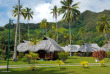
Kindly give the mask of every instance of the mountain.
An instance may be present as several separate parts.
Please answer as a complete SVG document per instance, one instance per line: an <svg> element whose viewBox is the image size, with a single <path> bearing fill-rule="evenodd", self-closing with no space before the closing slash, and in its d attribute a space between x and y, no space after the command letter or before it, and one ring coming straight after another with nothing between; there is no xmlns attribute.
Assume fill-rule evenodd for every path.
<svg viewBox="0 0 110 74"><path fill-rule="evenodd" d="M78 44L82 45L84 43L98 43L99 46L102 46L104 43L105 39L104 35L98 33L96 29L97 23L97 22L99 19L99 17L105 14L109 17L110 17L110 10L105 10L101 12L98 12L98 13L87 10L84 12L80 14L82 15L80 15L78 20L71 22L72 38L72 44ZM58 24L59 41L58 43L62 46L64 46L68 44L69 44L69 30L68 26L69 27L68 23L59 21L57 24ZM44 37L43 32L45 35L45 29L40 28L40 23L29 23L30 31L29 29L30 35L30 39L37 37L38 39L42 39ZM7 48L8 30L9 25L7 23L4 27L0 27L0 47L1 49L5 49L6 46ZM21 41L24 40L28 40L27 34L28 24L26 23L20 23L21 27L21 39L22 37ZM52 27L54 23L52 22L50 22L50 25L47 30L47 36L51 38L56 39L56 33L55 29L52 29ZM13 50L14 42L15 28L15 24L13 25L11 25L11 38L12 36L11 41L12 48Z"/></svg>

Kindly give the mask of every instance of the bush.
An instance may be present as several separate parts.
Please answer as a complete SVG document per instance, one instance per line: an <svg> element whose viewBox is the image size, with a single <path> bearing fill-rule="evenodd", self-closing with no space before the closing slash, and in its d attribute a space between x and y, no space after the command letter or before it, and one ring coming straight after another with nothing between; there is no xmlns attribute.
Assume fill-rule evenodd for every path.
<svg viewBox="0 0 110 74"><path fill-rule="evenodd" d="M88 67L88 62L86 61L81 61L80 64L81 65L85 68Z"/></svg>
<svg viewBox="0 0 110 74"><path fill-rule="evenodd" d="M84 52L80 52L80 56L83 57L87 56L86 55L86 53Z"/></svg>
<svg viewBox="0 0 110 74"><path fill-rule="evenodd" d="M12 58L13 54L13 52L10 52L9 54L9 58Z"/></svg>
<svg viewBox="0 0 110 74"><path fill-rule="evenodd" d="M107 54L107 58L109 58L110 60L110 52L106 52Z"/></svg>
<svg viewBox="0 0 110 74"><path fill-rule="evenodd" d="M106 52L102 50L98 50L100 51L94 51L93 55L92 53L92 57L93 57L99 60L99 61L105 58L106 56Z"/></svg>
<svg viewBox="0 0 110 74"><path fill-rule="evenodd" d="M6 57L5 52L3 52L3 50L0 49L0 61L2 64L3 59L4 61Z"/></svg>
<svg viewBox="0 0 110 74"><path fill-rule="evenodd" d="M86 52L86 56L88 57L92 56L92 53L90 52Z"/></svg>
<svg viewBox="0 0 110 74"><path fill-rule="evenodd" d="M106 62L104 60L100 60L102 61L99 61L101 67L104 67L106 65L104 63Z"/></svg>
<svg viewBox="0 0 110 74"><path fill-rule="evenodd" d="M35 64L37 57L38 59L38 54L37 53L29 52L29 54L26 54L25 56L27 59L27 61L29 64L31 60L33 60Z"/></svg>
<svg viewBox="0 0 110 74"><path fill-rule="evenodd" d="M69 53L67 52L62 52L62 51L58 53L58 55L59 59L63 61L64 62L68 57Z"/></svg>
<svg viewBox="0 0 110 74"><path fill-rule="evenodd" d="M27 62L28 62L29 58L28 60L27 57L22 57L24 58L20 59L20 61Z"/></svg>
<svg viewBox="0 0 110 74"><path fill-rule="evenodd" d="M56 62L55 62L58 67L59 65L59 69L61 69L60 66L62 64L66 64L64 62L60 60L56 60Z"/></svg>
<svg viewBox="0 0 110 74"><path fill-rule="evenodd" d="M29 69L29 70L34 71L36 70L36 67L35 66L31 66Z"/></svg>
<svg viewBox="0 0 110 74"><path fill-rule="evenodd" d="M18 60L22 59L24 57L24 53L19 53L18 58Z"/></svg>
<svg viewBox="0 0 110 74"><path fill-rule="evenodd" d="M0 49L0 56L3 52L4 51Z"/></svg>
<svg viewBox="0 0 110 74"><path fill-rule="evenodd" d="M76 52L74 52L74 56L78 56L78 53Z"/></svg>
<svg viewBox="0 0 110 74"><path fill-rule="evenodd" d="M79 54L81 57L88 57L92 56L92 53L90 52L83 52Z"/></svg>

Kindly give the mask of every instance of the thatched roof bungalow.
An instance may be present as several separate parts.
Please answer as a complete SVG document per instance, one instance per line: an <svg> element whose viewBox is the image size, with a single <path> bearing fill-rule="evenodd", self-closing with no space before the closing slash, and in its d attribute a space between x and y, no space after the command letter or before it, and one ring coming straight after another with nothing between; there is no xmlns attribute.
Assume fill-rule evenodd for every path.
<svg viewBox="0 0 110 74"><path fill-rule="evenodd" d="M108 51L110 51L110 41L107 41L107 43L101 47L101 50Z"/></svg>
<svg viewBox="0 0 110 74"><path fill-rule="evenodd" d="M71 52L78 52L80 47L80 45L71 45ZM61 48L63 48L65 52L70 52L70 45L66 46Z"/></svg>
<svg viewBox="0 0 110 74"><path fill-rule="evenodd" d="M51 54L53 56L56 55L57 52L64 51L58 44L59 43L57 43L52 39L47 37L43 37L45 38L37 44L35 45L30 45L31 42L29 41L24 41L24 43L20 43L17 47L17 51L20 52L26 52L27 51L36 52L40 55L38 56L43 59L44 58L47 56L49 56L49 58ZM54 57L51 57L51 59L52 58Z"/></svg>
<svg viewBox="0 0 110 74"><path fill-rule="evenodd" d="M99 50L100 50L100 48L97 44L93 43L92 44L88 43L84 43L79 49L80 52L93 52Z"/></svg>

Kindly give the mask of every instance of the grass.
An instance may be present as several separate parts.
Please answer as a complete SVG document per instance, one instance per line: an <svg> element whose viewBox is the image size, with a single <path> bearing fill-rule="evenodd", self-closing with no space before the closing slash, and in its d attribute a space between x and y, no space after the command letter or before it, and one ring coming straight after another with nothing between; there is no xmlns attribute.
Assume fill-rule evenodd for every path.
<svg viewBox="0 0 110 74"><path fill-rule="evenodd" d="M47 67L37 68L36 71L31 71L27 68L12 69L8 69L12 72L8 73L8 74L109 74L110 72L109 68L110 70L110 66L103 67L97 66L93 66L86 68L81 67L83 66L79 66L73 67L75 66L71 66L69 67L61 67L61 69L60 71L58 67ZM2 69L0 70L0 74L7 74L7 73L2 73L1 71L6 71L6 69Z"/></svg>
<svg viewBox="0 0 110 74"><path fill-rule="evenodd" d="M34 73L39 74L109 74L110 72L110 65L106 65L105 67L98 66L100 65L94 66L88 66L88 68L83 68L82 66L61 66L62 70L58 70L60 69L56 66L52 66L50 65L51 67L37 67L36 71L31 71L30 72L29 67L25 67L26 65L30 66L34 64L27 64L27 62L24 62L20 61L14 62L11 60L9 61L10 65L18 65L20 66L21 64L22 68L14 68L8 69L13 72L7 73L9 74L20 74L18 73L23 74L36 74ZM72 56L74 57L70 57L65 61L65 65L73 65L77 64L79 65L80 61L88 61L88 63L95 63L95 59L91 57L84 57ZM55 61L50 61L52 60L48 61L42 61L38 60L36 63L36 65L41 66L40 64L55 64ZM105 63L110 63L110 59L109 61L108 58L103 59L105 60ZM3 63L0 63L0 65L6 65L7 63L7 61L3 61ZM6 71L6 69L0 69L0 74L8 74L6 73L1 73L1 71ZM49 65L45 65L45 66L49 66Z"/></svg>
<svg viewBox="0 0 110 74"><path fill-rule="evenodd" d="M95 58L89 57L85 57L73 56L74 57L70 57L64 62L67 64L71 64L80 63L80 61L88 61L88 63L96 63L95 60ZM14 63L11 59L9 62L10 65L27 65L29 63L20 61L15 62ZM55 63L54 59L53 61L49 60L51 61L43 61L37 60L36 64L55 64ZM108 58L103 59L105 60L105 63L110 63L110 59L109 61ZM0 63L0 65L7 65L7 61L3 61L3 63Z"/></svg>

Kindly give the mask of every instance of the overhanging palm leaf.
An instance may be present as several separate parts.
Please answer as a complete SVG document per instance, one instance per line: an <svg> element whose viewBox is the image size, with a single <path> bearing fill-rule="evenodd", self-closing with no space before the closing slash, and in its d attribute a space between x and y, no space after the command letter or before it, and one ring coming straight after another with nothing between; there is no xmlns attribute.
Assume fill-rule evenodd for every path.
<svg viewBox="0 0 110 74"><path fill-rule="evenodd" d="M13 15L15 18L18 14L18 5L14 5L16 6L13 6L14 10L12 10L13 14ZM24 15L25 9L22 8L22 5L20 5L20 16L21 14L24 18Z"/></svg>
<svg viewBox="0 0 110 74"><path fill-rule="evenodd" d="M58 10L56 4L52 10L51 8L52 12L50 13L53 13L53 18L57 19L56 20L56 29L57 37L56 41L58 42L58 37L57 24L57 20Z"/></svg>
<svg viewBox="0 0 110 74"><path fill-rule="evenodd" d="M109 26L108 20L110 20L105 14L101 17L100 18L97 22L97 24L98 24L96 28L99 33L105 34L105 36L109 33L109 29L110 25ZM106 37L106 39L107 39L107 38Z"/></svg>
<svg viewBox="0 0 110 74"><path fill-rule="evenodd" d="M33 19L33 11L32 13L31 8L26 7L24 15L24 19L27 19L29 23L30 20L31 19ZM29 24L28 25L28 40L29 38Z"/></svg>

